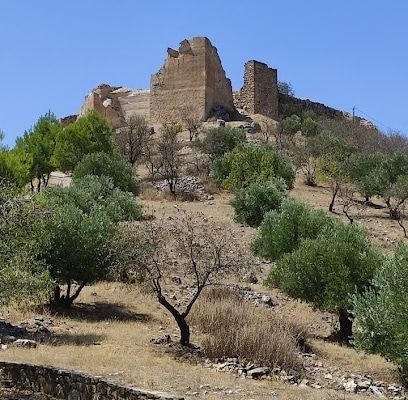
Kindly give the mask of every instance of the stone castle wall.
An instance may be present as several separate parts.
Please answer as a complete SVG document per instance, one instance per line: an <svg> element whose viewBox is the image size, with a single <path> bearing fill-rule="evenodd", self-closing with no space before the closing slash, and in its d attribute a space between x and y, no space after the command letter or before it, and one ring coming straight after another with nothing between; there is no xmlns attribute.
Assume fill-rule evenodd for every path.
<svg viewBox="0 0 408 400"><path fill-rule="evenodd" d="M243 109L250 114L261 114L276 120L278 119L279 111L278 103L279 105L277 83L277 70L269 67L265 64L255 60L251 60L245 64L244 79L244 84L236 96L235 101L237 108Z"/></svg>
<svg viewBox="0 0 408 400"><path fill-rule="evenodd" d="M145 400L149 399L166 400L182 400L183 398L160 392L141 389L130 385L123 384L113 381L69 370L46 366L5 362L0 362L0 371L1 375L0 386L8 387L12 387L22 391L28 390L37 393L42 393L53 398L67 400Z"/></svg>
<svg viewBox="0 0 408 400"><path fill-rule="evenodd" d="M100 84L97 88L93 89L89 95L85 97L84 103L79 112L79 116L85 115L90 110L95 110L106 117L109 123L113 129L120 128L123 124L122 118L123 112L118 97L111 93L120 88L105 84Z"/></svg>
<svg viewBox="0 0 408 400"><path fill-rule="evenodd" d="M155 74L151 76L150 95L150 116L152 122L165 122L179 120L186 110L201 120L206 120L215 109L224 109L231 115L234 111L231 82L226 76L216 49L206 37L196 37L189 40L182 40L178 51L170 48L167 51L168 55L162 68Z"/></svg>

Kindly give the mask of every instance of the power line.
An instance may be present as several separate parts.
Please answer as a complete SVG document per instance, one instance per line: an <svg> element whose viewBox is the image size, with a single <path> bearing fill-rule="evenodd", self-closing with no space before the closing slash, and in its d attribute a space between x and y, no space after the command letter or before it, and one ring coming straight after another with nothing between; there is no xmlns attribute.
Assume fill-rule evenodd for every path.
<svg viewBox="0 0 408 400"><path fill-rule="evenodd" d="M356 110L360 112L362 114L368 118L372 121L373 121L382 126L386 128L390 131L392 131L394 130L390 127L384 124L375 118L369 115L363 111L358 108L354 106L353 107L353 117L354 115L354 111Z"/></svg>

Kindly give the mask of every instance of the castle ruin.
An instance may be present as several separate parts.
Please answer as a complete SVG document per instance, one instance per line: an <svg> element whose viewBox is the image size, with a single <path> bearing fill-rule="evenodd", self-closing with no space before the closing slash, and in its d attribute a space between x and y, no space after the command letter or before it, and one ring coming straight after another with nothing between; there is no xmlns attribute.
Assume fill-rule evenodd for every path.
<svg viewBox="0 0 408 400"><path fill-rule="evenodd" d="M278 104L277 71L276 69L269 68L268 65L252 59L245 64L244 81L243 87L240 90L235 97L235 103L237 107L242 109L249 114L260 114L278 121Z"/></svg>
<svg viewBox="0 0 408 400"><path fill-rule="evenodd" d="M182 41L178 50L168 48L165 63L159 71L151 76L150 89L131 89L103 84L94 89L86 98L79 115L83 115L89 110L93 109L105 116L113 129L125 126L126 119L134 114L143 116L149 124L159 124L167 122L181 122L186 114L203 121L211 117L221 118L227 120L234 119L239 109L250 115L259 114L275 120L289 112L300 114L306 110L310 110L317 114L330 118L347 117L346 113L309 100L287 96L286 101L279 102L277 79L277 70L269 67L264 63L254 60L245 63L243 87L236 92L232 93L231 81L227 78L216 49L207 37L195 37L191 39ZM362 118L354 117L360 124L371 128L376 126ZM76 116L71 116L63 120L64 124L72 123Z"/></svg>
<svg viewBox="0 0 408 400"><path fill-rule="evenodd" d="M232 117L235 112L233 101L231 82L226 76L216 49L207 37L195 37L191 39L182 41L178 50L168 48L164 66L155 74L151 76L150 95L150 117L152 122L166 122L179 120L186 111L193 114L199 119L203 121L213 116L228 119Z"/></svg>

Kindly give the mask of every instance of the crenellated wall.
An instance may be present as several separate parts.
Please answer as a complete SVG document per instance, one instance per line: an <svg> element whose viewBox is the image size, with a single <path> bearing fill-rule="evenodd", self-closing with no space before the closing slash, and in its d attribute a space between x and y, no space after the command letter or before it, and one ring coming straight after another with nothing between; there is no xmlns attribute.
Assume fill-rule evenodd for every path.
<svg viewBox="0 0 408 400"><path fill-rule="evenodd" d="M146 390L130 385L123 384L100 377L54 367L29 364L24 364L5 362L0 361L0 378L2 382L3 386L10 386L19 390L28 390L36 393L40 392L56 399L69 400L143 400L151 399L166 400L183 400L183 398L171 395L163 392Z"/></svg>

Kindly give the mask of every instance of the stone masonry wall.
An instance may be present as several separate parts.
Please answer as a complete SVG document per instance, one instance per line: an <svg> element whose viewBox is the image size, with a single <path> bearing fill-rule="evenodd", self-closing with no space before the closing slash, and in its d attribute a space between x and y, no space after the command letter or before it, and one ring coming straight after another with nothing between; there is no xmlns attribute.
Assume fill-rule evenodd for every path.
<svg viewBox="0 0 408 400"><path fill-rule="evenodd" d="M168 48L164 66L155 74L151 76L150 95L150 116L152 122L165 122L178 120L186 110L201 120L205 120L210 116L214 109L224 109L227 113L231 114L235 111L233 103L231 82L226 76L216 49L206 37L195 37L188 40L183 40L180 44L179 50Z"/></svg>
<svg viewBox="0 0 408 400"><path fill-rule="evenodd" d="M123 125L122 118L123 113L121 107L118 96L112 93L119 88L105 84L101 84L96 88L92 90L90 94L85 97L84 103L79 112L79 116L85 115L89 110L95 110L106 117L109 123L113 129L119 128Z"/></svg>
<svg viewBox="0 0 408 400"><path fill-rule="evenodd" d="M35 365L4 362L0 362L0 372L1 374L0 385L13 387L19 390L26 390L38 393L39 392L57 399L70 400L143 400L151 399L166 400L183 400L183 398L161 392L145 390L129 385L122 384L95 376L79 373L69 370L46 366Z"/></svg>
<svg viewBox="0 0 408 400"><path fill-rule="evenodd" d="M270 68L265 64L254 60L250 60L245 64L244 79L244 83L236 98L236 107L243 109L250 114L261 114L276 120L278 119L278 100L277 77L277 70Z"/></svg>

